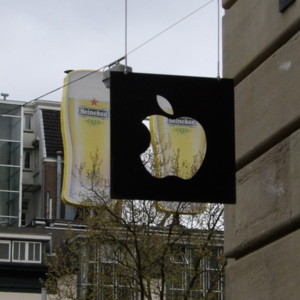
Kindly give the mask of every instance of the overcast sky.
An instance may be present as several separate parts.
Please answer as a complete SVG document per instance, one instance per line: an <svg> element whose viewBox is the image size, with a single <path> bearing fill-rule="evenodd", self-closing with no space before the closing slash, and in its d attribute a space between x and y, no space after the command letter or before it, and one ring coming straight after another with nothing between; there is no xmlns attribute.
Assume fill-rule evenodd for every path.
<svg viewBox="0 0 300 300"><path fill-rule="evenodd" d="M9 94L8 99L13 100L30 101L62 85L65 76L64 71L70 69L98 69L125 55L125 0L1 0L0 20L1 24L0 71L0 92ZM128 65L132 67L134 72L213 77L217 77L217 8L218 0L127 0L127 12L128 28L127 33L128 53L192 12L205 5L205 7L150 42L128 55ZM41 99L61 101L62 90L47 96Z"/></svg>

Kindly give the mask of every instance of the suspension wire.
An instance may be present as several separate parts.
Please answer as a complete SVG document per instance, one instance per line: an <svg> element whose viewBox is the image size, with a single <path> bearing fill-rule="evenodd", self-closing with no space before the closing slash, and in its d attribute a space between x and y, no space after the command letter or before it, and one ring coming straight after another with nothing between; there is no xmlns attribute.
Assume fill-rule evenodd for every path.
<svg viewBox="0 0 300 300"><path fill-rule="evenodd" d="M217 0L217 32L217 78L220 79L220 0Z"/></svg>
<svg viewBox="0 0 300 300"><path fill-rule="evenodd" d="M82 76L67 83L61 86L46 93L27 102L23 105L27 105L37 100L38 100L43 97L48 96L48 95L60 90L61 89L70 85L91 75L97 72L98 72L103 69L103 70L108 67L109 67L114 64L124 59L124 57L121 58L110 64L103 66L102 67L92 71Z"/></svg>
<svg viewBox="0 0 300 300"><path fill-rule="evenodd" d="M150 42L166 32L186 19L190 17L199 11L203 9L214 1L216 0L211 0L204 4L200 7L182 18L176 22L166 28L160 32L144 42L135 48L130 51L127 55L131 54L137 50Z"/></svg>
<svg viewBox="0 0 300 300"><path fill-rule="evenodd" d="M59 87L48 92L25 103L24 105L27 105L41 98L49 95L63 88L72 84L97 72L108 67L109 68L113 65L120 62L120 61L125 60L125 71L126 73L127 65L127 59L128 55L129 55L136 51L150 42L185 20L212 3L212 2L216 0L210 0L197 9L193 11L176 22L166 28L160 32L133 49L129 52L127 50L127 0L125 0L125 55L111 63L101 67L96 70L91 71L91 72L84 75ZM218 58L219 56L219 43L218 41ZM219 69L219 58L218 60L218 69ZM219 35L219 29L218 30L218 37ZM219 15L219 11L218 9L218 13ZM219 74L219 70L218 70L218 74ZM219 37L218 40L219 42ZM218 19L219 20L219 16Z"/></svg>
<svg viewBox="0 0 300 300"><path fill-rule="evenodd" d="M125 0L125 68L124 73L127 74L127 0Z"/></svg>
<svg viewBox="0 0 300 300"><path fill-rule="evenodd" d="M108 66L104 66L96 70L94 70L78 78L63 85L42 95L29 101L24 104L27 105L37 100L38 100L43 97L48 96L48 95L53 93L67 86L72 84L73 83L83 79L84 78L89 76L103 69Z"/></svg>
<svg viewBox="0 0 300 300"><path fill-rule="evenodd" d="M105 68L109 68L114 65L125 59L125 56L122 57L107 65L101 67L96 70L91 71L88 73L61 86L42 95L27 102L23 105L27 105L39 99L55 92L76 82L85 78L95 73L105 69Z"/></svg>

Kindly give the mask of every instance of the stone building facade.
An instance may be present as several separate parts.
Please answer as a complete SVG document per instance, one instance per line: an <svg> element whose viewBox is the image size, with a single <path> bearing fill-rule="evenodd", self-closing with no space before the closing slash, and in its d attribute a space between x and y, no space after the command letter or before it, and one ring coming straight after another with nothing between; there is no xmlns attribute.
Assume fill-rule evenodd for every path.
<svg viewBox="0 0 300 300"><path fill-rule="evenodd" d="M64 240L66 228L77 225L76 230L83 229L74 220L74 210L63 205L60 200L61 175L63 163L61 159L62 147L60 128L60 103L52 101L36 101L27 103L18 101L2 100L0 104L0 232L0 299L41 299L42 284L40 279L44 278L47 271L46 257L53 254L53 249Z"/></svg>
<svg viewBox="0 0 300 300"><path fill-rule="evenodd" d="M223 69L224 77L235 78L235 87L237 190L237 205L227 205L225 209L225 252L230 261L226 269L226 299L244 300L271 299L299 299L300 291L300 166L300 18L300 1L264 0L222 0L225 13L223 20Z"/></svg>

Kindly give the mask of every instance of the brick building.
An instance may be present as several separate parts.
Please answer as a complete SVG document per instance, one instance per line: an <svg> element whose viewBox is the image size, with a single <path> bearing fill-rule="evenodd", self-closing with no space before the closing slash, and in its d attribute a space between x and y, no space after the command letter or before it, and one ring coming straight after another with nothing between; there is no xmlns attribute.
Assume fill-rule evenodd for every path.
<svg viewBox="0 0 300 300"><path fill-rule="evenodd" d="M19 299L21 292L23 299L40 299L41 287L40 279L44 277L47 269L45 263L45 255L51 255L53 247L63 239L68 220L73 224L75 210L62 204L60 200L62 171L62 144L60 130L60 103L49 101L37 101L27 104L22 101L0 101L0 123L1 127L0 138L0 299L8 294L10 299Z"/></svg>

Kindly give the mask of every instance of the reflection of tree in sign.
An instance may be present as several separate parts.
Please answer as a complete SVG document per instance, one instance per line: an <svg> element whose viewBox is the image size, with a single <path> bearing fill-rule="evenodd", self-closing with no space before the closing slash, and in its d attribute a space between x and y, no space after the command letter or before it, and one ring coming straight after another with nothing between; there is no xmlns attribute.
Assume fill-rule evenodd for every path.
<svg viewBox="0 0 300 300"><path fill-rule="evenodd" d="M171 174L175 176L181 177L186 179L191 178L195 175L202 163L204 158L202 154L194 155L192 163L187 161L180 158L181 153L178 148L177 151L173 156L169 156L165 155L165 152L169 151L170 145L170 141L168 138L168 142L163 145L157 145L157 142L153 142L146 151L141 156L142 161L145 167L149 173L153 176L158 178L162 178L166 177L165 174ZM197 214L204 211L206 205L204 203L200 203L184 202L183 198L183 202L161 201L157 202L157 208L162 212L167 212L180 211L180 214ZM153 153L155 148L155 154Z"/></svg>
<svg viewBox="0 0 300 300"><path fill-rule="evenodd" d="M187 180L193 177L200 168L205 157L206 149L206 135L202 126L195 120L188 117L170 118L160 115L153 115L149 117L149 124L144 124L148 127L150 127L151 139L151 143L146 152L141 155L141 159L143 160L145 156L153 155L154 159L150 160L152 165L149 164L149 159L147 159L146 167L152 176L159 178L163 178L169 176L175 176ZM168 100L161 96L157 95L157 104L164 112L170 116L174 115L172 107Z"/></svg>

